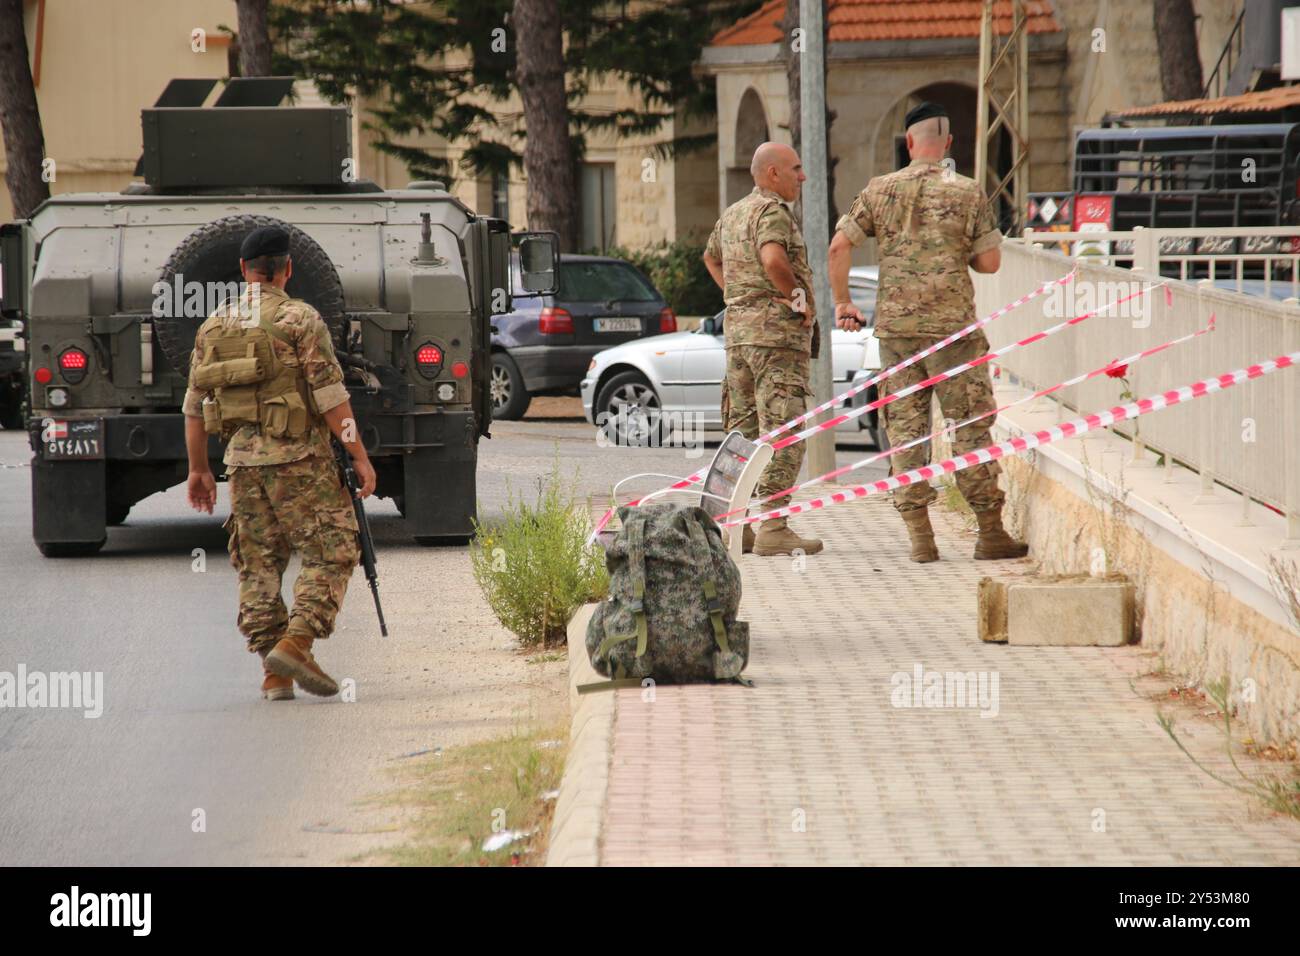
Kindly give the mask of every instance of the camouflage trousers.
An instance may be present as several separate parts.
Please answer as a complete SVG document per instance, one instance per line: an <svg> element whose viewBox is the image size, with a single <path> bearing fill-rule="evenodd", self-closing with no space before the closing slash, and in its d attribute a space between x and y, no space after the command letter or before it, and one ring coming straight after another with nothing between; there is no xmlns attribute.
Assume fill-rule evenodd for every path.
<svg viewBox="0 0 1300 956"><path fill-rule="evenodd" d="M809 394L810 355L797 350L757 346L738 345L727 347L727 369L722 398L722 412L725 431L738 430L750 441L807 411L806 398ZM777 451L757 483L757 495L762 498L795 485L803 459L805 447L801 441ZM789 504L791 496L785 495L768 503L767 510Z"/></svg>
<svg viewBox="0 0 1300 956"><path fill-rule="evenodd" d="M881 411L890 444L896 447L932 432L931 393L936 394L943 417L950 425L995 408L990 373L986 364L961 373L955 377L883 406ZM962 363L970 361L990 351L984 333L977 331L882 381L881 395L892 394ZM992 461L954 473L958 489L972 509L977 512L1001 508L1005 496L998 485L999 464ZM933 344L937 337L890 337L879 339L881 365L887 369ZM954 455L972 451L990 443L991 417L959 428L949 436ZM930 484L922 482L894 490L893 503L901 513L926 506L938 496ZM891 476L929 463L930 443L923 443L890 457Z"/></svg>
<svg viewBox="0 0 1300 956"><path fill-rule="evenodd" d="M315 456L287 464L230 468L231 515L226 524L231 562L238 572L239 590L238 629L246 637L250 651L269 649L288 632L315 640L329 637L359 555L356 520L348 494L331 459ZM282 599L282 577L294 549L301 555L301 569L293 587L294 601L291 613Z"/></svg>

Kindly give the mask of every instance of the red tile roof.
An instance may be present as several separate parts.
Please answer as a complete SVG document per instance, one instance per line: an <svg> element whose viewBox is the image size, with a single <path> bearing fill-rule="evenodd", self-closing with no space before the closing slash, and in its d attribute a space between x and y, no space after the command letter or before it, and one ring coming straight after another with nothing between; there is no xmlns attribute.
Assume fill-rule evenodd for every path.
<svg viewBox="0 0 1300 956"><path fill-rule="evenodd" d="M978 38L983 6L982 0L828 0L829 39L833 42L951 38ZM778 43L781 38L779 26L784 14L786 0L769 0L759 10L717 33L711 43L716 46L732 46ZM1062 30L1046 0L1026 0L1029 33L1050 33ZM996 0L994 8L995 27L1002 35L1011 30L1012 0Z"/></svg>
<svg viewBox="0 0 1300 956"><path fill-rule="evenodd" d="M1267 112L1300 105L1300 84L1212 99L1203 99L1168 102L1114 112L1116 116L1132 118L1183 115L1214 115L1224 113L1257 112Z"/></svg>

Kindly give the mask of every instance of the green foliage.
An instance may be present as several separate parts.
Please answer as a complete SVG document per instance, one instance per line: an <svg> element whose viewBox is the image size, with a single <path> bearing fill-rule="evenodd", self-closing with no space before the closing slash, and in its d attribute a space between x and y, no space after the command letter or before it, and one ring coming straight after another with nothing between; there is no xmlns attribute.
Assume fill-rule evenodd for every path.
<svg viewBox="0 0 1300 956"><path fill-rule="evenodd" d="M508 18L514 0L434 0L416 5L397 0L277 0L270 10L275 72L313 78L325 98L342 104L352 91L379 101L364 126L381 135L376 147L405 161L413 176L450 178L454 172L443 157L392 141L392 137L428 132L467 146L461 166L476 175L520 165L523 130L519 115L493 106L493 100L505 100L515 89L515 34ZM714 32L757 8L760 0L666 0L654 4L592 3L588 0L558 0L566 38L564 60L576 159L582 155L589 130L613 130L620 135L655 134L670 117L710 116L716 109L713 83L701 83L692 71ZM584 110L576 106L597 79L617 75L645 99L645 109ZM662 145L661 152L706 146L714 137L689 136Z"/></svg>
<svg viewBox="0 0 1300 956"><path fill-rule="evenodd" d="M509 491L502 521L492 526L476 523L476 536L470 550L474 576L496 618L526 646L563 644L567 625L578 608L587 601L603 599L609 585L602 547L585 543L590 531L590 518L576 502L571 488L562 487L557 463L548 479L539 481L537 501L532 506Z"/></svg>
<svg viewBox="0 0 1300 956"><path fill-rule="evenodd" d="M700 316L712 316L723 307L722 294L701 259L706 245L688 238L672 242L663 241L653 246L637 250L615 247L601 253L626 259L646 274L677 315Z"/></svg>

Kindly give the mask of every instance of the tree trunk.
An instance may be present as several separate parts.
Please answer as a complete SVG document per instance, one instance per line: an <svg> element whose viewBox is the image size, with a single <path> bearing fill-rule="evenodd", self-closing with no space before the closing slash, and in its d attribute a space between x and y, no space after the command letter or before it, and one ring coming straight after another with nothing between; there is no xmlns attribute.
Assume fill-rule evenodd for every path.
<svg viewBox="0 0 1300 956"><path fill-rule="evenodd" d="M781 48L785 63L789 105L790 127L793 149L802 156L800 52L793 50L794 31L799 25L799 0L786 0L785 13L780 25L782 35ZM827 97L826 110L826 161L829 229L833 238L838 215L835 202L835 168L837 161L831 147L831 128L837 113L829 108L829 97ZM824 75L828 71L830 44L829 39L829 23L827 3L823 0L823 21L827 36L825 43Z"/></svg>
<svg viewBox="0 0 1300 956"><path fill-rule="evenodd" d="M236 0L238 11L239 68L241 76L268 76L271 72L271 47L268 25L268 0Z"/></svg>
<svg viewBox="0 0 1300 956"><path fill-rule="evenodd" d="M50 196L48 183L43 179L44 139L24 30L22 0L0 0L0 122L7 165L5 177L16 219L26 218L39 204Z"/></svg>
<svg viewBox="0 0 1300 956"><path fill-rule="evenodd" d="M515 0L513 16L516 44L516 80L523 106L526 138L524 152L524 163L527 180L527 214L529 229L556 231L562 251L575 251L578 243L578 199L575 186L574 151L569 129L562 42L562 33L558 0Z"/></svg>
<svg viewBox="0 0 1300 956"><path fill-rule="evenodd" d="M1166 100L1185 100L1202 98L1204 83L1196 35L1195 13L1192 0L1154 0L1153 10L1159 57L1162 92Z"/></svg>

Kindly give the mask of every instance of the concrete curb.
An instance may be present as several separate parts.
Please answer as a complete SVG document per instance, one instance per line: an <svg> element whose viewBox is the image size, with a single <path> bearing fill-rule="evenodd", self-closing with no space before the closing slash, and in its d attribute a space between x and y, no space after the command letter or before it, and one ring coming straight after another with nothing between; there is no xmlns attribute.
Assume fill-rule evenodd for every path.
<svg viewBox="0 0 1300 956"><path fill-rule="evenodd" d="M546 866L597 866L600 861L600 849L613 740L613 728L617 695L611 691L579 696L577 685L605 680L591 668L585 645L586 628L597 605L585 604L575 615L567 629L570 710L572 717L570 744L550 835Z"/></svg>

